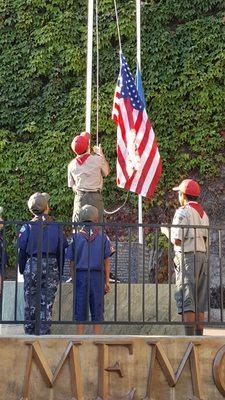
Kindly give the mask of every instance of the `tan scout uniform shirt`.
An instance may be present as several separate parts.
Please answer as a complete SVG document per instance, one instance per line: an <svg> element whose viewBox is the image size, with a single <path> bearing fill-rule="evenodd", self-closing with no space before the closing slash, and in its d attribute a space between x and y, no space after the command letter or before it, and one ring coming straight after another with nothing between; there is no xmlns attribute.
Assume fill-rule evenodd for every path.
<svg viewBox="0 0 225 400"><path fill-rule="evenodd" d="M80 191L89 192L95 192L99 190L101 191L103 186L103 176L107 176L110 173L108 163L104 156L94 154L94 155L90 154L88 158L84 162L80 164L76 161L79 157L83 157L85 155L78 156L69 163L68 168L68 187L72 187L75 185L76 190Z"/></svg>
<svg viewBox="0 0 225 400"><path fill-rule="evenodd" d="M192 252L197 251L202 252L206 252L206 243L204 238L208 238L208 231L209 221L207 214L204 212L203 216L201 217L198 211L187 203L185 206L179 208L176 212L173 219L172 225L179 225L179 228L173 227L171 229L171 239L172 243L176 239L183 241L183 246L184 252ZM174 248L175 252L178 251L182 251L182 246L176 246L175 244ZM187 228L189 227L181 228L186 225L195 226L202 226L202 228ZM193 202L191 202L197 204L199 203Z"/></svg>

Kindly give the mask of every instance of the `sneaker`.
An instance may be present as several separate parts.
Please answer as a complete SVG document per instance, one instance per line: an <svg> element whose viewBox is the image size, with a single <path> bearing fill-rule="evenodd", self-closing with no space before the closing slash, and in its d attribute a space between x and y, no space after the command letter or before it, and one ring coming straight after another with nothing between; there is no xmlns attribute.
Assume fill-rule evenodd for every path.
<svg viewBox="0 0 225 400"><path fill-rule="evenodd" d="M72 281L72 277L71 277L67 279L66 282L67 283L71 283Z"/></svg>
<svg viewBox="0 0 225 400"><path fill-rule="evenodd" d="M115 274L111 272L110 273L109 282L111 283L115 283L116 282L120 283L120 279L117 278L119 277L116 278Z"/></svg>

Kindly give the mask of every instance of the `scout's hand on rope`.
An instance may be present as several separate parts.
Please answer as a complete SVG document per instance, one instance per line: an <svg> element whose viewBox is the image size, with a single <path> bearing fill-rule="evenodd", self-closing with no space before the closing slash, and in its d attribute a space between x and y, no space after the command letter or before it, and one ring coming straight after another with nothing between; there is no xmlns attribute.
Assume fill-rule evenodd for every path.
<svg viewBox="0 0 225 400"><path fill-rule="evenodd" d="M104 155L102 149L101 144L98 145L100 146L96 146L96 144L93 148L94 153L98 155L103 156Z"/></svg>

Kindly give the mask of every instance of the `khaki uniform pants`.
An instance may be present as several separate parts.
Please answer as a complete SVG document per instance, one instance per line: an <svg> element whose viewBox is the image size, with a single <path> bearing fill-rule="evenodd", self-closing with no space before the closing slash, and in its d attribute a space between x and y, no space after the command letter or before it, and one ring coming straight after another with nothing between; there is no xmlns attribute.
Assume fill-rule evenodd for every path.
<svg viewBox="0 0 225 400"><path fill-rule="evenodd" d="M102 194L99 192L79 192L79 193L75 195L74 201L74 205L72 221L74 222L78 222L79 220L78 216L79 214L80 209L85 205L90 205L94 206L98 209L99 215L99 222L103 222L103 216L104 208Z"/></svg>
<svg viewBox="0 0 225 400"><path fill-rule="evenodd" d="M181 314L188 311L196 312L203 312L207 310L208 298L208 290L207 292L208 284L206 255L206 253L202 252L196 252L196 255L192 252L184 253L182 258L182 254L177 252L174 259L175 266L176 280L176 287L175 298L177 305L178 313Z"/></svg>

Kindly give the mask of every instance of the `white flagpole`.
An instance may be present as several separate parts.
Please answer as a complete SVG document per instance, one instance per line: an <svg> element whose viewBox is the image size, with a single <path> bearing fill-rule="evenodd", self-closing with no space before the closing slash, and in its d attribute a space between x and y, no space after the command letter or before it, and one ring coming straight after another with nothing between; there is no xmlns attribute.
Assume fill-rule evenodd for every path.
<svg viewBox="0 0 225 400"><path fill-rule="evenodd" d="M137 61L140 72L141 70L141 0L136 0L136 23L137 51ZM143 223L142 204L142 197L140 194L138 197L138 223L141 224ZM143 244L143 228L139 226L139 244Z"/></svg>
<svg viewBox="0 0 225 400"><path fill-rule="evenodd" d="M87 37L88 35L87 44L87 60L86 81L86 132L91 132L91 116L92 84L92 64L93 42L93 18L94 0L89 0L88 3L88 28Z"/></svg>

